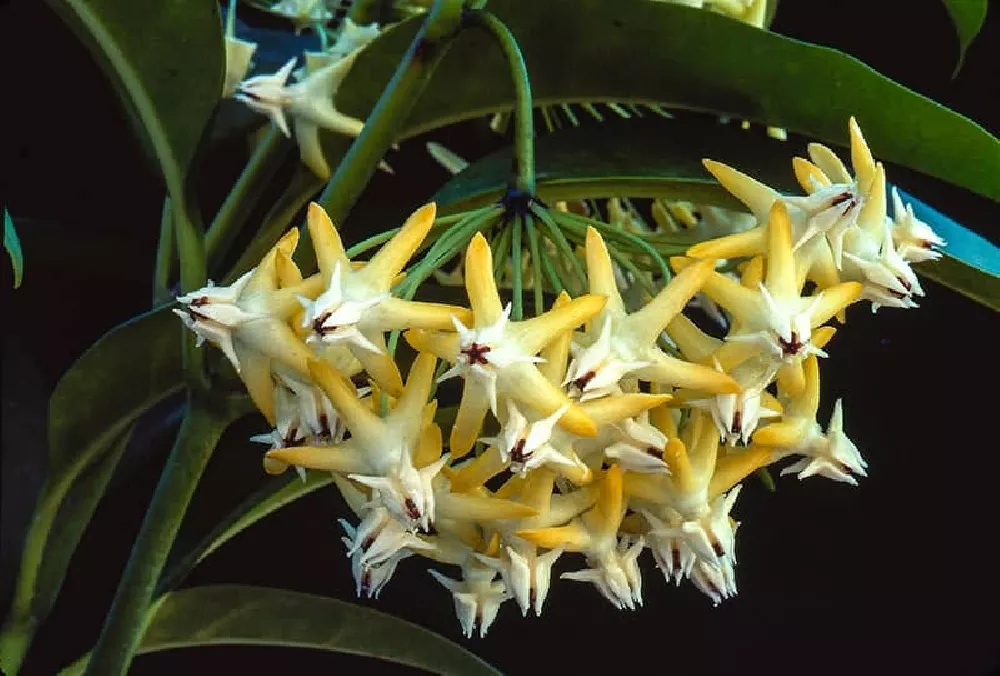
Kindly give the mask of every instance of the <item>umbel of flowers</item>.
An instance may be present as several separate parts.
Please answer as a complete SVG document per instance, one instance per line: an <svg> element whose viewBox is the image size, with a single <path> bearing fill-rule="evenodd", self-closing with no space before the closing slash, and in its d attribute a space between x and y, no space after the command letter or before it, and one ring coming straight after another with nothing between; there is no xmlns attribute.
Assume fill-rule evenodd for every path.
<svg viewBox="0 0 1000 676"><path fill-rule="evenodd" d="M838 398L825 426L820 420L820 364L834 346L835 323L854 302L909 309L922 290L908 263L934 258L941 240L892 194L894 217L888 217L884 166L874 161L856 124L850 120L852 172L827 148L814 144L792 165L806 196L785 196L726 165L706 160L705 165L753 213L757 225L696 245L670 262L676 274L636 307L625 301L632 274L617 267L598 229L588 229L581 254L588 288L574 298L564 291L529 318L517 318L501 299L494 271L505 273L482 233L473 235L463 255L467 308L415 301L399 290L409 264L435 224L435 205L425 205L365 262L349 259L335 227L320 206L310 205L307 224L320 272L305 279L293 260L299 231L290 231L255 268L229 287L207 287L180 298L182 321L230 359L274 432L255 439L269 443L263 466L270 474L288 470L329 472L353 513L340 521L358 595L378 596L402 560L416 556L459 570L453 579L433 568L429 573L451 593L464 635L485 634L504 602L514 600L523 615L541 613L554 577L591 583L614 607L628 610L642 604L642 558L646 549L668 582L692 581L715 604L737 593L735 504L746 476L773 463L802 479L816 475L854 485L867 465L844 429L844 407ZM728 333L721 339L707 335L682 312L701 293L724 311ZM462 395L450 429L442 429L435 383L460 378ZM398 330L417 354L404 378L385 337ZM717 271L726 260L737 273Z"/></svg>

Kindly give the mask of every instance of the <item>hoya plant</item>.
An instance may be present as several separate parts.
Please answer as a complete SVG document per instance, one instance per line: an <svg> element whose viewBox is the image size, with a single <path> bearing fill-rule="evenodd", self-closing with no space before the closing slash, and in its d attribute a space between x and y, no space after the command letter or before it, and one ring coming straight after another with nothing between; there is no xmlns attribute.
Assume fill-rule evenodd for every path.
<svg viewBox="0 0 1000 676"><path fill-rule="evenodd" d="M173 442L97 640L62 673L123 674L141 653L218 644L289 646L368 655L438 673L528 673L515 663L493 666L477 656L475 638L504 622L545 633L543 613L574 582L606 600L607 613L636 611L652 586L690 586L708 606L731 605L739 589L769 584L739 570L737 552L757 547L740 526L742 496L792 483L845 485L834 500L850 502L879 450L851 429L880 421L880 410L820 384L831 376L825 365L862 314L917 313L925 295L956 292L993 311L1000 309L997 247L931 207L896 175L927 185L948 184L986 202L1000 201L1000 141L976 123L892 81L848 55L771 32L776 0L416 0L376 1L48 0L102 66L118 93L140 144L158 166L166 193L159 228L152 309L110 329L64 373L48 399L48 472L23 542L15 589L0 635L0 667L16 675L30 651L46 651L44 628L79 544L136 430L176 409ZM283 587L297 565L294 553L269 585L184 585L191 571L236 536L278 511L321 491L338 497L316 523L339 524L344 555L323 563L367 600L391 594L397 570L415 569L457 615L450 637L429 630L364 603ZM199 538L180 538L206 466L223 444L235 445L260 468L256 491ZM395 158L414 146L451 176L411 204L385 193L374 209L355 209L378 173L407 179ZM213 153L235 138L252 148L226 196L213 202L200 191ZM964 53L985 20L986 1L946 2ZM18 286L27 267L12 217L5 213L4 239ZM473 123L492 140L478 146L431 133ZM325 525L307 537L334 538Z"/></svg>

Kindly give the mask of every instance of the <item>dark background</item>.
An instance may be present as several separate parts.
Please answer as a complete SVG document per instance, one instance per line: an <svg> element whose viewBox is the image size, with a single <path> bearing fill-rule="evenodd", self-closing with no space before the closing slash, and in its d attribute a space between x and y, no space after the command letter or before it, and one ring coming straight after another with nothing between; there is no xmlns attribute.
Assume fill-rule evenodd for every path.
<svg viewBox="0 0 1000 676"><path fill-rule="evenodd" d="M591 586L555 581L543 618L522 620L513 602L505 604L488 638L465 643L484 658L510 674L669 669L678 673L916 673L985 674L1000 666L1000 589L996 586L998 444L995 436L998 326L995 314L929 281L920 311L854 309L823 364L824 422L836 397L843 396L847 430L871 465L858 489L816 478L801 483L786 476L773 495L749 481L735 510L740 521L738 596L716 608L689 583L669 588L644 554L645 607L636 613L616 612ZM3 274L3 472L2 607L6 609L26 519L45 464L44 411L46 396L68 364L108 328L148 308L152 265L163 193L158 177L145 161L113 92L83 47L42 2L26 0L0 5L0 44L5 62L0 197L14 216L24 243L24 287L11 293L8 266ZM845 50L892 78L959 111L997 133L1000 12L995 4L957 79L950 78L958 50L953 30L941 2L875 3L855 1L822 4L784 1L772 28L777 32ZM51 674L93 644L169 444L169 427L129 453L76 556L51 619L40 632L23 674ZM336 494L323 490L278 513L229 543L194 572L189 585L227 582L278 586L352 600L353 585L335 521L344 511ZM409 672L365 659L315 652L254 648L210 648L139 657L134 674L174 674L184 669L316 674L338 669L374 673ZM234 429L210 466L193 507L195 530L208 527L262 481L258 452L240 441L263 426L249 419ZM404 562L378 602L362 601L461 641L449 594L428 576L422 560ZM392 157L397 176L378 175L365 197L366 203L410 209L428 197L447 177L413 141ZM909 188L927 202L983 233L997 226L996 205L931 180ZM206 200L219 199L240 168L242 145L234 144L205 167ZM434 135L471 155L489 144L475 125ZM354 221L345 238L354 242L370 224Z"/></svg>

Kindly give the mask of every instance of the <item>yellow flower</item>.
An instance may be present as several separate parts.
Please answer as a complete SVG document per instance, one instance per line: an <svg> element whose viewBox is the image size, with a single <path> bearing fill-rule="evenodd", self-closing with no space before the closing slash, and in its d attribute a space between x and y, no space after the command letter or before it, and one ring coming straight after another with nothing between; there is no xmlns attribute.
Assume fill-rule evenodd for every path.
<svg viewBox="0 0 1000 676"><path fill-rule="evenodd" d="M492 273L493 267L491 252L485 238L477 232L466 252L465 283L472 310L471 329L455 316L456 333L409 331L404 336L414 349L433 353L454 365L444 377L461 374L465 381L459 411L450 436L450 450L455 457L463 457L472 447L479 434L488 409L497 414L499 400L508 398L546 417L566 404L570 404L558 422L560 426L577 434L592 436L598 432L593 422L537 369L538 352L549 342L594 316L604 305L606 299L592 295L575 299L563 307L523 321L509 321L509 307L503 309Z"/></svg>
<svg viewBox="0 0 1000 676"><path fill-rule="evenodd" d="M307 343L319 345L345 345L377 384L394 396L400 393L402 382L398 369L386 346L384 333L396 329L451 329L453 315L468 321L471 315L467 309L446 305L405 300L392 296L391 288L398 276L421 244L434 222L436 207L432 202L414 212L395 236L383 245L367 263L357 269L348 258L336 229L323 209L315 203L309 206L307 221L324 287L315 300L302 299L305 312L301 321L302 327L310 330Z"/></svg>
<svg viewBox="0 0 1000 676"><path fill-rule="evenodd" d="M651 301L638 311L628 314L616 283L612 263L604 242L595 228L588 228L586 243L587 271L591 294L605 295L609 299L603 310L591 322L591 331L581 336L564 382L579 391L582 400L611 393L623 378L639 379L669 385L702 389L712 392L737 392L740 388L729 376L702 365L683 361L666 355L656 343L667 324L677 315L700 288L711 272L712 264L707 261L690 266L670 281Z"/></svg>

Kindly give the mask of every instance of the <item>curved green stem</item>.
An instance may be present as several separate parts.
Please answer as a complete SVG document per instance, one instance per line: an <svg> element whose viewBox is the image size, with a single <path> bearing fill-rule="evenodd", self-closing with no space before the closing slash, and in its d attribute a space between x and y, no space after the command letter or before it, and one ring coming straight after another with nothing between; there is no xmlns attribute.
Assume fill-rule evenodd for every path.
<svg viewBox="0 0 1000 676"><path fill-rule="evenodd" d="M171 200L169 195L165 197L162 211L159 237L156 256L153 286L153 308L170 300L170 276L176 252Z"/></svg>
<svg viewBox="0 0 1000 676"><path fill-rule="evenodd" d="M534 153L533 104L529 77L522 54L515 38L507 26L493 14L482 10L470 10L465 15L464 20L467 24L481 29L488 33L501 49L507 61L512 75L515 91L515 130L514 149L517 166L516 189L534 196L536 187Z"/></svg>
<svg viewBox="0 0 1000 676"><path fill-rule="evenodd" d="M334 223L343 223L375 172L384 155L396 140L402 127L421 93L460 27L462 0L436 0L422 26L368 117L361 135L354 141L317 201L327 212Z"/></svg>
<svg viewBox="0 0 1000 676"><path fill-rule="evenodd" d="M530 254L532 265L532 278L534 290L533 300L534 302L534 313L536 317L544 312L544 300L543 281L541 267L539 241L538 234L534 225L532 216L530 214L525 216L525 228L527 232Z"/></svg>
<svg viewBox="0 0 1000 676"><path fill-rule="evenodd" d="M532 210L548 231L549 237L554 243L575 277L579 288L571 291L574 295L582 292L588 288L587 276L580 261L566 239L565 235L559 225L553 218L546 208L533 204Z"/></svg>
<svg viewBox="0 0 1000 676"><path fill-rule="evenodd" d="M524 226L521 219L517 218L513 224L511 244L512 288L512 319L519 321L523 319L523 280L522 257L522 231Z"/></svg>
<svg viewBox="0 0 1000 676"><path fill-rule="evenodd" d="M126 673L142 635L149 606L171 547L198 482L218 442L229 423L242 413L242 407L228 402L213 402L193 392L185 416L136 540L129 560L85 674L89 676L116 676Z"/></svg>
<svg viewBox="0 0 1000 676"><path fill-rule="evenodd" d="M267 183L272 179L291 147L282 134L272 125L257 146L239 178L220 207L206 234L205 245L209 268L216 270L236 236L259 199Z"/></svg>

